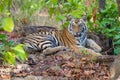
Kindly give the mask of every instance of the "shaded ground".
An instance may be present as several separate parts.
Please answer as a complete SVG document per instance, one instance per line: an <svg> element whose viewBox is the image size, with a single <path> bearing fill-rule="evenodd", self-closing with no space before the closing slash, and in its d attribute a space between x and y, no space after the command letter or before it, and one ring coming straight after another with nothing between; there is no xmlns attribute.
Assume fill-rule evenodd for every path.
<svg viewBox="0 0 120 80"><path fill-rule="evenodd" d="M97 62L91 61L90 62L89 57L86 56L86 57L75 53L69 50L67 51L62 51L58 52L54 55L52 55L45 57L45 58L38 54L32 54L27 63L29 65L21 64L23 65L18 65L17 68L13 67L12 66L12 70L10 72L9 77L13 77L12 79L16 80L15 77L25 77L29 75L32 76L30 75L37 76L41 76L45 77L56 80L56 79L60 80L64 80L64 79L67 80L109 80L110 74L109 69L107 64L104 64L104 62ZM4 74L3 76L0 77L4 78ZM27 80L29 79L24 79ZM38 79L33 79L36 80ZM40 79L43 80L45 79ZM62 77L63 79L61 79Z"/></svg>

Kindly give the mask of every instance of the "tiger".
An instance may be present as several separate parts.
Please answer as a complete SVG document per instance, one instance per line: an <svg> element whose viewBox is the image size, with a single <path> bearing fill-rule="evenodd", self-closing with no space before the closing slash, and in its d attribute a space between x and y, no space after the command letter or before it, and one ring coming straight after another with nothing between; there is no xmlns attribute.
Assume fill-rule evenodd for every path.
<svg viewBox="0 0 120 80"><path fill-rule="evenodd" d="M74 36L76 40L78 40L80 46L86 46L87 38L87 33L88 29L85 22L85 18L83 21L83 19L73 18L73 16L70 20L70 25L69 23L68 31Z"/></svg>
<svg viewBox="0 0 120 80"><path fill-rule="evenodd" d="M91 54L96 57L96 56L100 56L102 55L98 52L93 51L95 50L89 49L85 47L90 40L88 39L87 38L87 34L88 28L87 30L86 22L84 18L72 18L70 21L70 23L68 27L69 28L63 29L65 30L60 30L56 29L48 31L42 31L35 33L30 34L26 36L23 40L23 42L26 46L26 50L30 51L31 50L37 51L39 52L43 52L46 56L46 54L50 54L56 52L60 50L63 50L67 48L71 49L75 52L80 54L84 51L89 54ZM99 46L96 43L94 44L97 46ZM93 40L92 42L94 42ZM98 51L100 51L99 49Z"/></svg>
<svg viewBox="0 0 120 80"><path fill-rule="evenodd" d="M92 49L97 52L103 51L102 50L102 49L96 42L91 39L88 39L87 37L88 27L86 25L86 17L84 14L82 20L71 17L73 18L70 18L70 23L68 29L68 30L75 38L79 43L79 45L84 47Z"/></svg>

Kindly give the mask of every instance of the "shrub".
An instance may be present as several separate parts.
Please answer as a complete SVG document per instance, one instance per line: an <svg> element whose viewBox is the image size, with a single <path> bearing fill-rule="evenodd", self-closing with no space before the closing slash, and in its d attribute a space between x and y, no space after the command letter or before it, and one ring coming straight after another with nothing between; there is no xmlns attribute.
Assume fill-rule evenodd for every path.
<svg viewBox="0 0 120 80"><path fill-rule="evenodd" d="M8 37L6 33L5 35L5 31L10 32L12 32L14 28L14 23L13 18L9 15L11 15L9 9L10 11L10 8L12 4L12 0L2 0L0 3L0 22L3 22L1 23L0 24L0 30L3 31L4 31L4 33L0 33L0 60L4 61L5 65L7 63L12 64L16 64L16 59L18 59L23 62L27 57L27 55L23 48L24 45L20 44L17 45L13 42L15 41L9 40L8 41Z"/></svg>

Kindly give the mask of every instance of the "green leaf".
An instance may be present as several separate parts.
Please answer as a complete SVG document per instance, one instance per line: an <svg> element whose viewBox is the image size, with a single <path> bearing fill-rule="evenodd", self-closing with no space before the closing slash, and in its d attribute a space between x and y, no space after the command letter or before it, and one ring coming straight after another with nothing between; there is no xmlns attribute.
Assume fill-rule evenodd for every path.
<svg viewBox="0 0 120 80"><path fill-rule="evenodd" d="M120 35L116 35L115 38L116 39L120 39Z"/></svg>
<svg viewBox="0 0 120 80"><path fill-rule="evenodd" d="M5 40L9 37L5 34L0 34L0 40L4 41Z"/></svg>
<svg viewBox="0 0 120 80"><path fill-rule="evenodd" d="M13 46L15 45L15 42L13 40L9 40L11 41L8 41L8 45Z"/></svg>
<svg viewBox="0 0 120 80"><path fill-rule="evenodd" d="M2 26L5 31L12 32L14 28L14 24L12 18L8 17L9 18L4 18L2 24Z"/></svg>
<svg viewBox="0 0 120 80"><path fill-rule="evenodd" d="M102 8L101 13L106 13L107 12L104 8L103 10Z"/></svg>
<svg viewBox="0 0 120 80"><path fill-rule="evenodd" d="M6 52L5 55L5 61L10 64L14 64L15 66L16 62L16 59L14 53L10 52Z"/></svg>
<svg viewBox="0 0 120 80"><path fill-rule="evenodd" d="M61 15L60 15L58 16L57 17L57 21L60 21L65 19L65 16Z"/></svg>
<svg viewBox="0 0 120 80"><path fill-rule="evenodd" d="M116 48L115 47L114 52L116 55L119 54L120 54L120 48Z"/></svg>
<svg viewBox="0 0 120 80"><path fill-rule="evenodd" d="M4 46L4 44L0 44L0 52L3 52L5 44Z"/></svg>
<svg viewBox="0 0 120 80"><path fill-rule="evenodd" d="M55 4L53 5L57 4L58 0L52 0L52 4Z"/></svg>
<svg viewBox="0 0 120 80"><path fill-rule="evenodd" d="M119 44L120 46L120 40L119 40L115 42L114 41L114 45L118 45Z"/></svg>
<svg viewBox="0 0 120 80"><path fill-rule="evenodd" d="M13 48L14 52L15 54L16 52L16 58L20 59L22 61L26 60L27 56L27 53L24 51L23 46L25 45L22 44L20 44Z"/></svg>
<svg viewBox="0 0 120 80"><path fill-rule="evenodd" d="M0 3L0 15L4 9L3 5Z"/></svg>
<svg viewBox="0 0 120 80"><path fill-rule="evenodd" d="M72 0L66 0L70 3L72 3Z"/></svg>
<svg viewBox="0 0 120 80"><path fill-rule="evenodd" d="M21 53L25 53L23 49L23 44L20 44L13 48L14 50L20 52Z"/></svg>
<svg viewBox="0 0 120 80"><path fill-rule="evenodd" d="M112 32L116 30L116 28L114 27L110 29L107 29L108 32Z"/></svg>
<svg viewBox="0 0 120 80"><path fill-rule="evenodd" d="M55 13L54 12L55 8L50 8L49 11L50 16L53 16L51 15Z"/></svg>

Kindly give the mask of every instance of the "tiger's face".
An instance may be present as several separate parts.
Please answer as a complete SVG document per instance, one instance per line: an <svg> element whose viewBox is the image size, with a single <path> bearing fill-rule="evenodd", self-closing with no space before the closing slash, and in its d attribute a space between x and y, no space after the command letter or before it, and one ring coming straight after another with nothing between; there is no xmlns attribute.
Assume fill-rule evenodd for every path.
<svg viewBox="0 0 120 80"><path fill-rule="evenodd" d="M69 32L74 36L77 41L78 39L79 45L84 46L86 45L87 36L87 32L88 30L86 24L85 18L84 17L80 19L78 18L71 18L70 23L68 29Z"/></svg>
<svg viewBox="0 0 120 80"><path fill-rule="evenodd" d="M68 28L68 31L75 37L80 37L82 34L83 33L87 32L87 29L86 22L83 18L81 19L76 18L72 18L70 22L70 24Z"/></svg>

